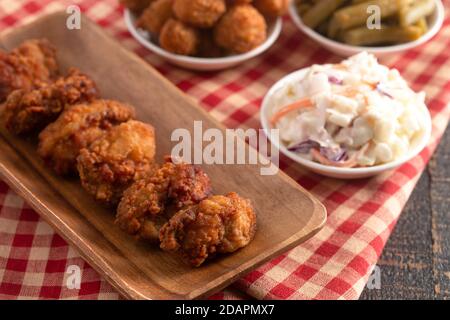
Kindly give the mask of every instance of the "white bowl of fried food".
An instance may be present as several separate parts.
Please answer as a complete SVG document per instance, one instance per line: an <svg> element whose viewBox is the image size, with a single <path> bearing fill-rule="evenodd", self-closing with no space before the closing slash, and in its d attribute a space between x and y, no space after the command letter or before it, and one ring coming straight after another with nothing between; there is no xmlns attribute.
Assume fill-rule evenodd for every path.
<svg viewBox="0 0 450 320"><path fill-rule="evenodd" d="M173 64L187 69L208 71L229 68L255 57L261 54L271 47L280 35L282 27L281 15L287 12L290 1L266 0L144 0L121 0L127 8L124 13L125 22L129 31L138 42L151 51ZM135 7L137 2L145 2L139 6Z"/></svg>
<svg viewBox="0 0 450 320"><path fill-rule="evenodd" d="M272 87L264 99L261 110L261 118L262 126L270 140L283 154L314 172L334 178L351 179L370 177L398 167L418 155L428 144L431 134L431 118L425 103L425 96L423 92L415 93L408 85L397 70L388 68L378 63L374 55L362 52L338 64L316 65L293 73L282 79Z"/></svg>
<svg viewBox="0 0 450 320"><path fill-rule="evenodd" d="M297 0L289 7L290 14L297 27L312 39L329 50L339 55L347 57L365 51L380 57L386 55L400 53L424 44L436 35L443 25L445 13L443 5L440 0L354 0L350 1L338 0Z"/></svg>

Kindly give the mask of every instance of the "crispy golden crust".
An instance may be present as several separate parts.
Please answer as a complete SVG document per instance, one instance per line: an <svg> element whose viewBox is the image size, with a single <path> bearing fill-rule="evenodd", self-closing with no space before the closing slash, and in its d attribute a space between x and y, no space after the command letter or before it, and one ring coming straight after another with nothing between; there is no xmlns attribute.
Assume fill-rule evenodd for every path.
<svg viewBox="0 0 450 320"><path fill-rule="evenodd" d="M52 85L58 94L60 94L60 99L66 104L72 105L77 103L84 102L89 102L99 97L99 91L97 87L95 82L90 77L83 73L79 70L75 68L70 68L66 77L60 78Z"/></svg>
<svg viewBox="0 0 450 320"><path fill-rule="evenodd" d="M161 31L159 39L160 45L163 49L176 54L185 55L196 55L198 51L200 42L200 35L198 30L180 21L170 18L164 25Z"/></svg>
<svg viewBox="0 0 450 320"><path fill-rule="evenodd" d="M155 0L119 0L119 2L127 8L136 13L140 13L141 12L151 4Z"/></svg>
<svg viewBox="0 0 450 320"><path fill-rule="evenodd" d="M195 204L206 198L211 194L212 190L210 179L204 171L198 167L184 163L174 165L173 173L170 177L170 183L168 191L168 197L178 209Z"/></svg>
<svg viewBox="0 0 450 320"><path fill-rule="evenodd" d="M83 187L98 200L106 204L115 205L120 201L124 191L136 181L145 177L154 170L155 142L155 132L153 127L149 125L138 121L130 120L113 128L100 138L95 141L87 148L82 149L77 160L77 166Z"/></svg>
<svg viewBox="0 0 450 320"><path fill-rule="evenodd" d="M204 263L208 257L212 257L217 253L217 249L220 244L225 232L224 227L220 215L205 213L201 212L197 207L191 207L180 212L170 219L168 223L163 226L160 232L161 249L165 251L177 252L185 261L193 266L197 267Z"/></svg>
<svg viewBox="0 0 450 320"><path fill-rule="evenodd" d="M57 118L64 109L66 105L70 105L82 102L89 102L96 98L99 94L94 81L76 69L72 68L69 72L68 76L60 78L53 83L40 83L37 88L30 91L22 90L16 90L9 95L5 105L5 109L2 117L7 129L15 134L23 134L42 129Z"/></svg>
<svg viewBox="0 0 450 320"><path fill-rule="evenodd" d="M214 34L215 42L220 46L229 51L239 53L247 52L261 45L267 39L267 25L263 16L251 5L247 4L233 6L229 11L227 11L224 15L216 26L215 25Z"/></svg>
<svg viewBox="0 0 450 320"><path fill-rule="evenodd" d="M0 51L0 102L3 102L12 91L19 89L31 90L37 82L46 82L54 78L58 72L58 68L56 58L56 51L52 45L45 39L39 40L29 40L24 42L20 46L9 53Z"/></svg>
<svg viewBox="0 0 450 320"><path fill-rule="evenodd" d="M138 238L156 243L158 240L159 230L167 220L164 214L165 206L167 201L168 189L170 181L169 177L173 172L173 164L165 164L152 175L148 178L137 181L131 187L125 191L122 199L119 204L115 223L124 231L131 235L136 235Z"/></svg>
<svg viewBox="0 0 450 320"><path fill-rule="evenodd" d="M225 12L226 10L226 4L224 0L174 0L173 10L176 17L181 21L199 28L209 28L215 25L216 23Z"/></svg>
<svg viewBox="0 0 450 320"><path fill-rule="evenodd" d="M154 34L159 34L163 26L172 16L173 12L172 8L173 0L157 0L152 2L148 8L144 10L137 22L137 26Z"/></svg>
<svg viewBox="0 0 450 320"><path fill-rule="evenodd" d="M159 242L159 231L172 215L171 211L167 206L172 206L179 209L185 205L195 204L204 199L211 194L211 185L208 176L200 169L188 164L175 164L168 159L166 163L152 175L145 179L136 182L130 188L126 190L117 210L116 224L124 231L141 239L156 243Z"/></svg>
<svg viewBox="0 0 450 320"><path fill-rule="evenodd" d="M227 195L228 200L219 197L216 202L224 207L229 208L226 214L222 216L223 222L225 226L225 233L221 244L218 249L218 252L223 253L231 253L249 244L254 237L256 230L256 215L252 206L250 200L241 198L235 193L231 193Z"/></svg>
<svg viewBox="0 0 450 320"><path fill-rule="evenodd" d="M38 153L50 167L51 167L59 174L63 175L76 172L76 161L81 149L87 147L115 125L125 122L134 117L134 109L130 106L115 101L107 100L96 100L90 103L74 105L63 112L57 120L42 131L39 137Z"/></svg>
<svg viewBox="0 0 450 320"><path fill-rule="evenodd" d="M291 0L254 0L253 5L265 16L269 18L275 18L284 15L287 11Z"/></svg>
<svg viewBox="0 0 450 320"><path fill-rule="evenodd" d="M208 259L218 253L231 253L249 244L255 235L256 229L256 215L251 205L250 201L240 197L235 193L230 193L225 196L213 196L201 201L198 205L192 206L175 214L161 229L160 234L161 248L166 251L176 252L191 265L198 267Z"/></svg>

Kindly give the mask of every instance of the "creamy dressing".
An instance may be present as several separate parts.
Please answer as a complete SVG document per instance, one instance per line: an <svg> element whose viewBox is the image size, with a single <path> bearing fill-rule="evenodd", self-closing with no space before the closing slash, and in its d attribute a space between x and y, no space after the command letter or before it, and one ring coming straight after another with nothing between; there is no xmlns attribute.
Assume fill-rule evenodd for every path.
<svg viewBox="0 0 450 320"><path fill-rule="evenodd" d="M304 78L294 81L276 92L271 99L273 113L272 124L275 128L279 128L282 142L288 149L310 159L330 165L353 167L370 166L391 162L407 154L414 144L425 132L425 93L415 93L407 84L398 71L379 64L373 55L364 52L335 65L315 65L310 68Z"/></svg>

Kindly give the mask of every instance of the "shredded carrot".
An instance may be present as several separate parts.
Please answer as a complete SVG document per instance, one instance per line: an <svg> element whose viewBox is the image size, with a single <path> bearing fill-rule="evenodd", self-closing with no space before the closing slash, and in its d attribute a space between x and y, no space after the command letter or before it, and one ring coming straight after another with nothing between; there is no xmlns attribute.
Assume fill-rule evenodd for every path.
<svg viewBox="0 0 450 320"><path fill-rule="evenodd" d="M310 98L304 98L300 100L288 105L283 107L278 111L270 118L270 122L272 126L276 124L279 120L288 114L294 111L305 108L312 107L313 103ZM337 93L339 94L349 98L354 98L358 93L359 95L360 91L354 88L347 88L342 91L343 92Z"/></svg>
<svg viewBox="0 0 450 320"><path fill-rule="evenodd" d="M294 111L304 108L312 107L313 105L312 101L308 98L305 98L298 101L281 108L281 109L274 114L270 119L270 121L271 125L275 125L281 118Z"/></svg>
<svg viewBox="0 0 450 320"><path fill-rule="evenodd" d="M363 155L367 150L369 146L369 144L367 144L357 152L350 157L349 159L345 161L335 162L328 159L321 154L319 150L315 149L312 149L311 152L313 156L319 163L330 166L342 168L353 168L357 166L358 165L357 161L359 157Z"/></svg>
<svg viewBox="0 0 450 320"><path fill-rule="evenodd" d="M365 81L363 81L363 83L371 87L372 90L374 90L378 87L379 83L372 83Z"/></svg>
<svg viewBox="0 0 450 320"><path fill-rule="evenodd" d="M347 71L348 69L345 65L341 64L334 64L333 67L334 68L338 70L342 70Z"/></svg>

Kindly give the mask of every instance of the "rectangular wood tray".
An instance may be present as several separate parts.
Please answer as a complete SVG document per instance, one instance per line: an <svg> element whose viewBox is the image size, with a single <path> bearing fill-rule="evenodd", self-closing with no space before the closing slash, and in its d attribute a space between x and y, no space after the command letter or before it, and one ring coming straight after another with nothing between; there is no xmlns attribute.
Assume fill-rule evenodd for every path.
<svg viewBox="0 0 450 320"><path fill-rule="evenodd" d="M275 176L260 176L260 166L250 165L222 165L202 166L212 179L215 192L219 194L235 191L252 200L258 215L258 230L254 240L249 246L233 254L220 257L199 268L191 268L172 256L148 245L136 242L133 238L121 232L114 224L114 213L96 203L82 189L77 179L67 180L55 175L43 165L36 153L36 145L10 135L0 125L0 176L23 198L63 237L76 248L86 261L90 264L125 297L131 299L194 299L205 298L223 288L258 266L305 241L319 231L326 221L326 210L321 204L282 171ZM58 12L39 18L30 24L20 27L0 36L0 46L10 50L26 39L46 37L56 46L61 67L65 70L73 65L91 76L97 82L103 97L128 102L136 107L139 120L152 124L157 130L158 159L169 153L174 145L170 140L171 132L178 127L193 130L193 120L203 120L203 128L224 128L143 60L125 49L108 36L94 23L83 17L81 30L68 30L65 25L67 16L64 12Z"/></svg>

